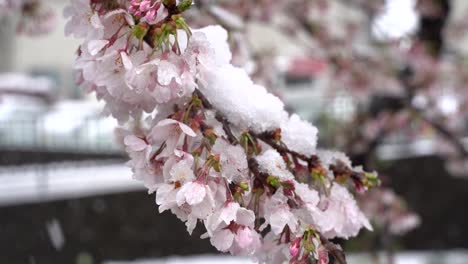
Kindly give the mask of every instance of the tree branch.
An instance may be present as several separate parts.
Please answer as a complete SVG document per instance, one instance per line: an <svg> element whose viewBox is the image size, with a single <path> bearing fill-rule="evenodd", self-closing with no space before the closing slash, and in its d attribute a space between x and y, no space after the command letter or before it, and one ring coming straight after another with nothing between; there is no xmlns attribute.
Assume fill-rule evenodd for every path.
<svg viewBox="0 0 468 264"><path fill-rule="evenodd" d="M248 132L254 137L261 140L282 154L289 154L307 162L310 166L315 165L319 165L319 159L317 155L307 156L291 150L285 146L281 145L274 141L271 132L266 132L258 135L252 132ZM223 128L228 136L229 140L232 144L238 144L237 138L233 134L228 119L223 114L216 110L206 97L204 96L202 92L196 89L194 93L198 96L205 108L216 111L216 119L223 124ZM332 257L336 259L341 264L347 264L346 258L344 252L337 246L324 237L322 234L318 233L322 242L322 243ZM254 158L248 158L248 166L250 171L261 185L268 187L267 179L268 175L260 171L258 163ZM338 167L339 169L343 167Z"/></svg>
<svg viewBox="0 0 468 264"><path fill-rule="evenodd" d="M411 110L415 112L423 121L427 123L432 127L443 137L452 144L463 157L468 157L468 152L461 140L443 125L431 119L426 115L421 110L411 106Z"/></svg>

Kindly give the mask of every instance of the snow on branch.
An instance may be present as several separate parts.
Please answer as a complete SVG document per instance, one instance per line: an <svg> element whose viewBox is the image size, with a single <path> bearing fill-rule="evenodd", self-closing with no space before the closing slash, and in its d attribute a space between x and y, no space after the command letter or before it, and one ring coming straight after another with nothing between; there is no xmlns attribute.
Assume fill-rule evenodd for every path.
<svg viewBox="0 0 468 264"><path fill-rule="evenodd" d="M169 210L185 223L190 234L199 223L207 230L204 236L220 251L254 258L262 263L306 263L311 258L323 263L328 263L329 255L342 263L346 262L340 248L328 240L335 238L348 238L356 236L361 228L372 229L347 186L361 192L379 183L376 175L353 167L344 154L316 149L318 129L296 115L288 115L280 99L270 93L263 87L254 83L245 71L232 65L227 33L221 26L212 26L196 30L189 27L181 14L192 6L192 1L158 0L72 0L72 4L64 12L69 19L65 33L83 39L75 64L79 74L78 81L84 89L95 94L106 103L105 111L129 129L120 129L118 133L131 159L128 164L132 169L134 178L143 182L150 192L155 193L160 212Z"/></svg>

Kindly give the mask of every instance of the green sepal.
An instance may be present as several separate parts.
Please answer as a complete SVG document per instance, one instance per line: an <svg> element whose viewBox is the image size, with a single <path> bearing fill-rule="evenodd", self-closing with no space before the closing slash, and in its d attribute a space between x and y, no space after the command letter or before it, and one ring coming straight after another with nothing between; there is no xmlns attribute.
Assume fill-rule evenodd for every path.
<svg viewBox="0 0 468 264"><path fill-rule="evenodd" d="M187 11L191 7L193 3L192 0L183 0L182 3L181 1L177 7L180 13L181 11L181 13Z"/></svg>

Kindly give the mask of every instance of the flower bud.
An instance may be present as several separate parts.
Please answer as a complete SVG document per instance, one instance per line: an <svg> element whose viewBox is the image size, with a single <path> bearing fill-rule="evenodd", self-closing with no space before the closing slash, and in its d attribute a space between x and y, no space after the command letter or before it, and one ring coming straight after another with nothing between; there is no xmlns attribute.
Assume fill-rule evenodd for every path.
<svg viewBox="0 0 468 264"><path fill-rule="evenodd" d="M302 237L297 237L291 244L289 250L292 257L293 258L297 258L300 252L300 248Z"/></svg>
<svg viewBox="0 0 468 264"><path fill-rule="evenodd" d="M267 183L271 186L276 188L280 187L280 183L281 185L279 178L274 176L268 176L267 181Z"/></svg>
<svg viewBox="0 0 468 264"><path fill-rule="evenodd" d="M373 187L380 186L381 182L378 178L378 177L377 173L370 173L366 172L364 173L365 177L364 185L369 188Z"/></svg>
<svg viewBox="0 0 468 264"><path fill-rule="evenodd" d="M239 183L239 186L243 189L241 190L248 191L249 190L249 186L248 183L244 182L240 182L242 183Z"/></svg>
<svg viewBox="0 0 468 264"><path fill-rule="evenodd" d="M146 35L148 31L147 26L146 24L142 23L139 24L134 26L133 29L133 34L137 39L142 40Z"/></svg>
<svg viewBox="0 0 468 264"><path fill-rule="evenodd" d="M183 1L179 3L178 8L179 12L182 12L180 13L187 11L192 5L192 0L183 0Z"/></svg>

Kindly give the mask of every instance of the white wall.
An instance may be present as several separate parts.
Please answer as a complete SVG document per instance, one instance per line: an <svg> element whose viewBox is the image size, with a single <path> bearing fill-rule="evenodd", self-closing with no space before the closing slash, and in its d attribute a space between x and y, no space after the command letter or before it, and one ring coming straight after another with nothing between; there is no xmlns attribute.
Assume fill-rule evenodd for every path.
<svg viewBox="0 0 468 264"><path fill-rule="evenodd" d="M47 5L51 5L54 9L56 13L57 26L52 33L42 36L37 37L19 36L16 37L15 69L20 70L25 70L31 67L41 66L62 67L70 68L75 52L80 42L72 38L65 37L64 32L64 28L66 20L63 18L62 11L68 1L64 1L52 3L52 1L44 1Z"/></svg>
<svg viewBox="0 0 468 264"><path fill-rule="evenodd" d="M70 2L66 0L59 1L59 0L49 1L43 2L53 8L56 14L56 19L57 25L53 32L43 36L35 37L19 35L13 36L12 63L10 71L17 71L24 72L32 70L47 71L52 70L56 70L60 75L64 89L73 85L72 69L71 67L80 41L64 35L64 28L66 21L62 16L63 8ZM66 92L66 89L61 90Z"/></svg>

